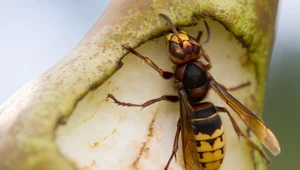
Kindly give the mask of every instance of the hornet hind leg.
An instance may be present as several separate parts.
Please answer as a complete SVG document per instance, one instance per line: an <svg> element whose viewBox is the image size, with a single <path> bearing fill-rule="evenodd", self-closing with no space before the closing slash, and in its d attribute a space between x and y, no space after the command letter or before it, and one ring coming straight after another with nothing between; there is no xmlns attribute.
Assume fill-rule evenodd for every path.
<svg viewBox="0 0 300 170"><path fill-rule="evenodd" d="M170 164L172 159L173 159L174 156L176 160L176 153L178 149L178 144L179 136L181 129L181 127L180 118L177 123L177 128L173 144L173 147L171 155L164 169L165 170L167 170Z"/></svg>
<svg viewBox="0 0 300 170"><path fill-rule="evenodd" d="M236 122L230 114L228 110L226 108L220 107L216 107L216 110L219 112L223 112L227 113L227 114L229 117L233 125L234 129L238 136L239 137L241 136L245 138L252 147L259 152L264 159L267 165L271 164L270 163L270 159L266 153L255 143L246 135L243 133Z"/></svg>

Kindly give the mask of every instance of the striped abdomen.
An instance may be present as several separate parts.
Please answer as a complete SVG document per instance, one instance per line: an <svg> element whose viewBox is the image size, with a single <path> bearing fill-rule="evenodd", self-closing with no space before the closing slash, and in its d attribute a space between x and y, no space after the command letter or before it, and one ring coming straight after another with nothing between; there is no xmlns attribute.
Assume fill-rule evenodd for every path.
<svg viewBox="0 0 300 170"><path fill-rule="evenodd" d="M220 117L217 112L215 108L211 103L206 102L202 103L192 106L195 111L195 116L191 118L194 125L194 134L197 146L197 151L199 155L199 160L201 169L206 170L218 170L223 160L224 154L225 139L223 126Z"/></svg>

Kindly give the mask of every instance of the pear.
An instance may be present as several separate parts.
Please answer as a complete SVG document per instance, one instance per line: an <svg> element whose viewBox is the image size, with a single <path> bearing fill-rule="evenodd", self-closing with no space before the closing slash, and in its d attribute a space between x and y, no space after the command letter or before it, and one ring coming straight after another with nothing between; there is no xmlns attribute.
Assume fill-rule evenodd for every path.
<svg viewBox="0 0 300 170"><path fill-rule="evenodd" d="M210 72L214 78L227 87L231 87L250 81L251 85L230 93L256 114L261 114L269 59L274 39L274 30L278 1L243 0L209 1L176 1L172 0L156 1L112 0L100 18L77 46L58 63L19 90L7 101L0 108L0 170L53 170L58 169L69 170L146 169L164 169L172 150L177 121L179 117L179 104L163 101L144 108L124 107L116 105L112 100L106 99L108 93L114 94L119 100L138 104L165 94L176 96L177 92L174 86L174 79L166 80L137 57L124 50L121 45L127 43L142 54L152 59L160 68L172 72L175 66L167 57L165 41L162 36L166 31L170 31L170 27L164 18L160 17L158 13L163 13L169 16L175 24L190 35L196 37L198 31L204 31L202 42L206 39L207 35L203 22L204 18L210 27L211 33L210 41L203 46L211 58L213 66ZM226 114L220 113L225 127L226 141L226 151L221 170L264 170L266 166L260 154L252 148L246 140L238 138L229 119ZM184 168L182 149L180 146L175 158L171 163L169 169L179 170ZM205 100L213 102L217 106L227 106L212 90ZM247 128L235 113L229 110L243 131L251 136Z"/></svg>

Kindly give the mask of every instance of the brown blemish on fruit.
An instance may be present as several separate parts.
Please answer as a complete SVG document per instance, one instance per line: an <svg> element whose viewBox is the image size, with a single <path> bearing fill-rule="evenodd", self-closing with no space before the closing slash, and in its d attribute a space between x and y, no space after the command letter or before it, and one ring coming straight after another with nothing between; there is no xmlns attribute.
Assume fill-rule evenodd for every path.
<svg viewBox="0 0 300 170"><path fill-rule="evenodd" d="M92 146L91 147L91 148L95 148L98 147L100 142L94 142Z"/></svg>
<svg viewBox="0 0 300 170"><path fill-rule="evenodd" d="M153 127L155 120L156 119L153 119L150 124L148 130L149 131L147 137L148 137L147 141L143 143L142 148L141 146L139 154L135 160L131 165L132 169L136 169L137 170L139 169L138 166L139 161L142 156L144 152L148 153L150 149L149 150L149 146L148 148L147 145L152 137L153 137Z"/></svg>
<svg viewBox="0 0 300 170"><path fill-rule="evenodd" d="M81 168L80 170L91 170L91 168L93 168L97 166L96 161L94 160L91 161L93 162L89 165L86 165Z"/></svg>
<svg viewBox="0 0 300 170"><path fill-rule="evenodd" d="M112 135L116 133L117 129L114 129L112 133L110 134Z"/></svg>
<svg viewBox="0 0 300 170"><path fill-rule="evenodd" d="M119 117L118 123L120 123L128 117L125 115L123 115Z"/></svg>
<svg viewBox="0 0 300 170"><path fill-rule="evenodd" d="M244 58L245 57L241 57L239 58L240 62L240 63L242 67L247 67L251 65L249 64L251 64L249 60Z"/></svg>
<svg viewBox="0 0 300 170"><path fill-rule="evenodd" d="M100 143L106 140L110 135L114 135L117 131L117 129L115 129L111 132L111 134L106 136L101 140L103 141L96 141L89 147L92 149L100 146Z"/></svg>
<svg viewBox="0 0 300 170"><path fill-rule="evenodd" d="M94 118L95 114L94 112L94 114L87 118L82 121L81 123L84 123Z"/></svg>

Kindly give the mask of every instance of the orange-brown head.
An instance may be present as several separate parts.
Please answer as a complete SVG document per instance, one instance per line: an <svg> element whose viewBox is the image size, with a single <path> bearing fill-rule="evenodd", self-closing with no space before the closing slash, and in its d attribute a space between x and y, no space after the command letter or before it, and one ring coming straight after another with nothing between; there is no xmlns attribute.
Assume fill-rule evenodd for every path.
<svg viewBox="0 0 300 170"><path fill-rule="evenodd" d="M194 38L188 35L183 31L179 31L178 34L178 38L174 33L170 33L165 36L165 37L167 44L167 48L171 61L176 64L183 64L191 61L196 60L200 57L200 46Z"/></svg>

